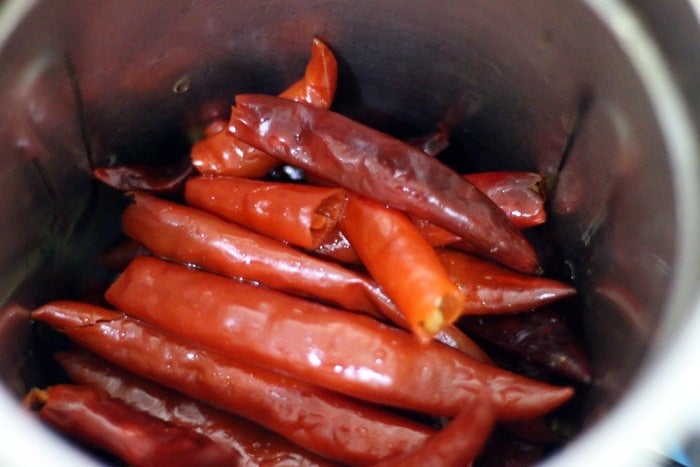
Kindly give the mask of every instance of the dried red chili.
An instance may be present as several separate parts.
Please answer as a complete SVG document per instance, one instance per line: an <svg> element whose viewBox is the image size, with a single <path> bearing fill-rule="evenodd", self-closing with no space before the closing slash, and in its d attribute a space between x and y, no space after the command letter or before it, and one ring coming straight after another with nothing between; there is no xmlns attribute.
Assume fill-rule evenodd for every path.
<svg viewBox="0 0 700 467"><path fill-rule="evenodd" d="M463 354L439 343L420 344L410 333L384 325L366 316L344 312L269 290L253 286L149 257L141 257L134 260L106 293L107 300L115 306L180 337L270 368L275 368L300 378L364 400L440 415L453 416L485 386L489 387L496 412L501 419L530 418L548 412L568 400L574 392L570 387L554 387L475 361Z"/></svg>
<svg viewBox="0 0 700 467"><path fill-rule="evenodd" d="M240 140L228 131L225 130L208 136L194 145L191 152L192 164L202 173L209 174L232 175L255 178L264 175L281 163L278 159ZM329 108L334 97L337 85L337 63L331 50L320 40L314 38L311 49L311 56L302 79L291 86L279 97L299 101L323 108Z"/></svg>
<svg viewBox="0 0 700 467"><path fill-rule="evenodd" d="M240 177L206 176L189 179L185 186L185 198L188 204L276 239L307 249L317 248L321 242L334 228L343 213L346 201L345 190L338 188L244 179Z"/></svg>
<svg viewBox="0 0 700 467"><path fill-rule="evenodd" d="M155 467L163 465L189 467L195 465L218 466L223 467L237 464L239 457L237 452L228 450L195 431L171 424L141 412L132 409L121 403L108 397L105 393L92 388L63 384L32 392L29 397L36 399L41 405L39 412L41 418L55 428L74 439L81 441L93 447L107 451L134 466Z"/></svg>
<svg viewBox="0 0 700 467"><path fill-rule="evenodd" d="M536 253L533 248L499 208L474 186L441 163L408 144L333 112L270 96L256 95L238 95L232 111L229 130L242 140L307 171L358 193L427 219L457 234L480 249L482 253L520 271L531 273L540 271Z"/></svg>
<svg viewBox="0 0 700 467"><path fill-rule="evenodd" d="M256 467L270 463L277 465L287 463L309 467L316 466L331 466L330 462L301 448L276 434L242 418L215 408L177 392L138 377L90 353L83 351L63 351L54 356L73 383L99 389L129 407L169 423L185 427L202 434L227 449L238 454L238 466Z"/></svg>
<svg viewBox="0 0 700 467"><path fill-rule="evenodd" d="M31 317L62 332L76 343L124 369L254 421L319 455L351 464L367 464L413 449L422 443L434 430L395 414L287 376L208 351L190 341L181 341L147 324L113 311L79 302L64 301L47 304L32 312Z"/></svg>
<svg viewBox="0 0 700 467"><path fill-rule="evenodd" d="M155 254L186 264L195 265L218 274L259 282L272 288L303 296L309 296L349 309L377 315L379 310L389 306L382 291L367 277L337 264L313 257L282 243L246 229L199 210L161 199L142 193L133 193L133 201L122 213L122 226L126 234L146 247Z"/></svg>

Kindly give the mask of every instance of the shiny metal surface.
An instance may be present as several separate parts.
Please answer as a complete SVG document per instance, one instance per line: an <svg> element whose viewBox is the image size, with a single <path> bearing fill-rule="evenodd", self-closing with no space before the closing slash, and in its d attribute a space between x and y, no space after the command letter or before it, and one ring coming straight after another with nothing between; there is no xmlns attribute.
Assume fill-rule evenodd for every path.
<svg viewBox="0 0 700 467"><path fill-rule="evenodd" d="M700 39L688 2L664 3L665 15L658 17L655 2L499 0L415 2L258 1L75 1L57 2L5 2L0 18L0 180L5 194L0 200L0 302L16 301L28 307L60 295L84 274L88 260L116 231L112 200L100 196L89 176L90 164L143 154L143 140L153 141L197 115L194 111L206 102L228 102L241 91L277 92L303 70L311 37L319 36L335 50L341 64L337 108L375 125L405 123L405 129L425 129L442 120L455 127L456 143L465 149L458 166L473 169L513 168L538 170L557 181L552 201L552 223L585 302L583 324L597 376L587 401L586 433L550 462L556 465L596 465L605 460L648 462L648 444L665 438L657 422L664 420L670 433L674 428L664 409L643 411L644 407L663 400L669 388L658 381L679 381L671 366L691 332L700 337L696 291L700 272L697 119L700 114L696 76ZM23 382L13 380L0 395L0 405L21 422L19 433L0 433L0 461L16 455L21 438L45 441L70 459L75 453L24 416L14 402ZM28 447L17 459L28 460L36 453ZM29 338L14 345L30 347Z"/></svg>

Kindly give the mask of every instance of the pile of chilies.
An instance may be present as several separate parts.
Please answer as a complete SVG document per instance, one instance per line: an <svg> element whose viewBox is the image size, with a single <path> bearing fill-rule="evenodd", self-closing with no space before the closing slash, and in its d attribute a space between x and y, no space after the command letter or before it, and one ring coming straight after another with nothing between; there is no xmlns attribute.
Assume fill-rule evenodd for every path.
<svg viewBox="0 0 700 467"><path fill-rule="evenodd" d="M316 39L304 77L279 96L238 95L229 120L213 120L179 173L156 173L136 166L95 169L95 177L128 193L130 202L123 213L122 226L138 250L104 295L109 306L79 301L56 301L32 311L32 318L66 334L77 346L54 355L72 382L32 390L26 399L48 423L76 439L115 455L132 465L467 465L477 457L495 426L525 420L533 424L572 397L573 387L553 385L501 369L453 323L464 316L527 312L576 293L572 286L541 276L537 254L519 230L545 222L541 177L533 173L507 172L458 175L434 157L448 142L444 130L408 144L329 111L336 87L337 67L332 52ZM282 163L304 170L307 183L271 181L262 177Z"/></svg>

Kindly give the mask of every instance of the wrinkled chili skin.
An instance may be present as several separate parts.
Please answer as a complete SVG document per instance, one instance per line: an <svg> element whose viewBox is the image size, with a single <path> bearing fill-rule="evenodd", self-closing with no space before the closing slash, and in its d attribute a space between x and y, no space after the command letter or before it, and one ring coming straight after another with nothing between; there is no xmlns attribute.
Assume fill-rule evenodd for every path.
<svg viewBox="0 0 700 467"><path fill-rule="evenodd" d="M142 193L132 193L132 203L122 212L122 226L125 233L134 240L142 244L155 254L186 264L193 264L210 271L231 277L256 281L273 288L297 295L314 297L350 310L361 311L374 315L379 314L378 309L388 306L381 290L367 277L334 263L311 256L280 242L221 219L203 211L161 199Z"/></svg>
<svg viewBox="0 0 700 467"><path fill-rule="evenodd" d="M435 342L421 344L408 332L384 325L366 316L341 311L269 290L265 290L200 271L192 270L154 258L136 258L106 293L106 299L116 307L182 338L202 343L218 351L235 355L240 359L273 368L278 368L293 376L364 400L438 415L453 416L485 386L489 387L498 417L504 419L531 418L547 412L569 399L573 393L572 388L551 386L478 362L455 350Z"/></svg>
<svg viewBox="0 0 700 467"><path fill-rule="evenodd" d="M92 388L63 384L45 388L47 398L39 413L42 419L69 437L109 452L132 465L146 467L163 465L189 467L196 465L217 466L224 467L238 464L238 454L228 450L192 430L168 423L144 413L136 411L117 401L110 398L104 393Z"/></svg>
<svg viewBox="0 0 700 467"><path fill-rule="evenodd" d="M229 130L242 140L287 162L349 189L417 216L423 217L455 233L476 246L485 254L517 270L529 273L540 272L537 255L533 248L502 211L473 185L444 165L408 144L333 112L270 96L246 94L236 96L236 105L232 109Z"/></svg>
<svg viewBox="0 0 700 467"><path fill-rule="evenodd" d="M79 302L60 301L45 305L31 313L32 318L66 334L71 340L114 364L133 373L249 419L322 456L349 464L364 465L418 447L434 430L402 417L293 378L254 366L241 363L193 344L178 340L149 325L119 313Z"/></svg>
<svg viewBox="0 0 700 467"><path fill-rule="evenodd" d="M191 429L200 433L224 447L237 452L240 457L236 465L240 467L255 467L286 462L305 467L334 465L328 461L307 451L279 436L242 418L215 408L177 392L138 377L90 353L83 351L62 351L53 356L66 373L73 383L94 388L106 392L111 397L138 411L146 413L161 420Z"/></svg>

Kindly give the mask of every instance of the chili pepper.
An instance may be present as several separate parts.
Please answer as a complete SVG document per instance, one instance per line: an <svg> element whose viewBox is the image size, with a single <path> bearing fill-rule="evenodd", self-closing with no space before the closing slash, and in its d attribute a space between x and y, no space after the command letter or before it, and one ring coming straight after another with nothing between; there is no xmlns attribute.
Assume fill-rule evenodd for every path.
<svg viewBox="0 0 700 467"><path fill-rule="evenodd" d="M328 46L315 37L312 41L311 56L302 79L292 85L280 94L279 97L299 102L304 102L319 108L327 109L331 107L337 86L338 67L334 55Z"/></svg>
<svg viewBox="0 0 700 467"><path fill-rule="evenodd" d="M581 346L559 306L550 305L527 313L499 316L466 317L459 323L469 334L480 340L505 350L520 361L525 361L555 372L580 383L589 383L592 377L589 363Z"/></svg>
<svg viewBox="0 0 700 467"><path fill-rule="evenodd" d="M223 447L236 452L240 457L236 465L254 467L271 463L278 465L286 462L309 467L316 466L330 466L330 462L305 450L274 433L235 415L220 410L179 393L136 376L103 360L95 355L84 351L65 351L55 354L55 358L66 372L71 381L77 384L94 388L105 392L114 399L133 409L170 423L187 428L202 434Z"/></svg>
<svg viewBox="0 0 700 467"><path fill-rule="evenodd" d="M40 417L65 435L96 448L102 449L135 466L160 466L164 465L190 467L194 465L223 466L237 465L238 453L226 449L192 430L165 422L141 412L136 411L110 398L105 393L91 388L62 384L35 391L32 396L42 404L39 413Z"/></svg>
<svg viewBox="0 0 700 467"><path fill-rule="evenodd" d="M494 202L505 212L516 227L523 229L543 224L548 219L545 207L546 195L544 183L542 176L536 172L518 171L496 171L467 174L465 178Z"/></svg>
<svg viewBox="0 0 700 467"><path fill-rule="evenodd" d="M314 249L335 226L343 213L346 201L344 189L339 188L250 180L238 177L218 177L207 176L190 179L185 186L185 198L188 204L276 239L307 249Z"/></svg>
<svg viewBox="0 0 700 467"><path fill-rule="evenodd" d="M460 413L445 427L425 441L421 447L414 451L400 454L391 458L378 462L374 467L390 467L400 465L428 467L463 467L471 464L480 452L489 437L494 423L493 412L487 395L473 401L461 409Z"/></svg>
<svg viewBox="0 0 700 467"><path fill-rule="evenodd" d="M298 295L315 297L320 300L336 304L346 309L366 312L374 315L387 306L387 300L380 288L364 275L349 270L337 264L319 259L279 242L241 227L200 210L167 201L142 193L133 193L133 201L124 211L122 217L122 228L128 236L144 245L155 254L186 264L192 264L213 272L231 277L237 277L259 282L269 287Z"/></svg>
<svg viewBox="0 0 700 467"><path fill-rule="evenodd" d="M367 198L349 194L344 216L340 219L340 227L372 276L402 312L411 330L422 342L426 342L445 325L450 324L459 316L466 298L452 281L432 248L405 214L395 209L387 207Z"/></svg>
<svg viewBox="0 0 700 467"><path fill-rule="evenodd" d="M180 190L189 176L195 171L187 157L168 166L155 167L141 166L128 166L98 167L93 170L93 176L98 180L113 188L123 191L138 190L153 192L174 192Z"/></svg>
<svg viewBox="0 0 700 467"><path fill-rule="evenodd" d="M577 290L572 286L553 279L519 273L494 262L449 249L437 249L436 253L453 281L466 298L462 313L472 315L513 313L531 310L540 306L574 295Z"/></svg>
<svg viewBox="0 0 700 467"><path fill-rule="evenodd" d="M194 145L191 152L192 163L197 170L205 174L234 175L243 177L256 178L262 176L281 163L279 159L268 154L240 140L229 131L223 131L209 136ZM314 38L311 49L311 56L306 68L304 77L281 94L280 98L302 101L323 108L330 108L337 86L337 63L330 49L320 40Z"/></svg>
<svg viewBox="0 0 700 467"><path fill-rule="evenodd" d="M307 171L360 194L429 220L455 233L476 246L485 254L517 270L531 273L540 271L537 257L533 248L496 205L470 183L443 164L405 143L333 112L270 96L258 95L238 95L232 111L229 130L242 140Z"/></svg>
<svg viewBox="0 0 700 467"><path fill-rule="evenodd" d="M384 325L366 316L337 310L271 290L242 283L149 257L141 257L134 260L106 293L107 300L115 306L180 337L247 361L273 368L308 381L364 400L437 415L453 416L485 386L489 387L498 416L503 419L531 418L547 412L569 399L574 391L568 387L555 387L477 362L465 355L439 343L420 344L409 332Z"/></svg>
<svg viewBox="0 0 700 467"><path fill-rule="evenodd" d="M119 313L77 302L53 302L32 312L32 317L64 333L76 343L127 370L195 398L240 415L278 433L302 447L325 457L347 463L364 465L418 447L434 430L390 412L285 375L264 369L256 365L248 365L218 353L208 351L185 340L180 341L149 325Z"/></svg>

